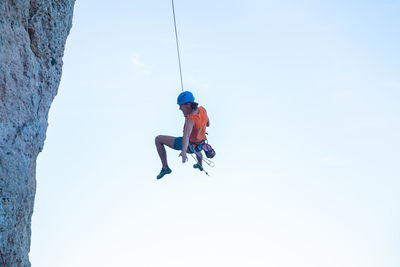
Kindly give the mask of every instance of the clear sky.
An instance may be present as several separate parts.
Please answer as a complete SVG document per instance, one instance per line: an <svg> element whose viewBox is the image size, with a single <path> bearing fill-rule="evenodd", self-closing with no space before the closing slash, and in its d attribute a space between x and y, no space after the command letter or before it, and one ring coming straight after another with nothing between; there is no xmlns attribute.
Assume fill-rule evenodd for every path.
<svg viewBox="0 0 400 267"><path fill-rule="evenodd" d="M31 263L39 267L135 266L144 267L221 267L266 267L400 267L400 169L400 52L400 1L377 1L259 1L255 0L239 1L175 1L185 89L192 91L198 102L206 108L210 116L209 140L216 150L215 168L207 168L210 177L192 168L193 160L183 165L177 151L167 150L171 174L156 181L161 165L153 140L159 134L178 136L182 134L184 118L176 103L180 87L171 5L171 1L109 1L77 0L75 7L73 25L66 47L61 85L50 111L46 143L37 163L37 191L32 226Z"/></svg>

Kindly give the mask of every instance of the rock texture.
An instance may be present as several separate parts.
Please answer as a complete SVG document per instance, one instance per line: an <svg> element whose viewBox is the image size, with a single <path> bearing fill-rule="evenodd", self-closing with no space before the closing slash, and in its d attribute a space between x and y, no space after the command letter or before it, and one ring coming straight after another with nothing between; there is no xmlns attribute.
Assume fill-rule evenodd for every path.
<svg viewBox="0 0 400 267"><path fill-rule="evenodd" d="M30 266L29 257L31 230L31 217L33 210L36 183L35 172L37 155L42 151L46 135L48 114L51 103L57 93L62 71L62 60L65 44L72 22L73 8L75 0L0 0L0 197L0 249L7 267L12 266ZM0 266L4 266L1 258Z"/></svg>

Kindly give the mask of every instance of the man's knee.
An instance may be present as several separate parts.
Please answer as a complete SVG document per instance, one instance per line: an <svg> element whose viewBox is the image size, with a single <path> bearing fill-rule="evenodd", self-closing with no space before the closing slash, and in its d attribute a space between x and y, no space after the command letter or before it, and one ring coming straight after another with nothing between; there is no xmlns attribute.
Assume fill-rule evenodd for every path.
<svg viewBox="0 0 400 267"><path fill-rule="evenodd" d="M158 145L156 144L161 144L162 142L161 141L161 137L162 139L161 135L158 135L155 139L155 144Z"/></svg>

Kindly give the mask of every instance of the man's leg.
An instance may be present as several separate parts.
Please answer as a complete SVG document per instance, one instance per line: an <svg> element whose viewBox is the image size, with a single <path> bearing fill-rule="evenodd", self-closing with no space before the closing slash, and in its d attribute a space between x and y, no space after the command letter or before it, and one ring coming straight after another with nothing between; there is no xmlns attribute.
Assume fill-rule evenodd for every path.
<svg viewBox="0 0 400 267"><path fill-rule="evenodd" d="M202 166L202 162L203 156L201 152L197 152L199 153L196 153L196 157L199 165Z"/></svg>
<svg viewBox="0 0 400 267"><path fill-rule="evenodd" d="M201 172L202 171L204 170L202 166L202 161L203 157L201 153L202 152L198 152L197 151L196 156L198 163L194 164L193 166L194 168L198 168Z"/></svg>
<svg viewBox="0 0 400 267"><path fill-rule="evenodd" d="M171 148L174 148L174 143L175 137L171 136L160 135L155 138L155 144L157 148L158 153L162 163L162 168L164 169L168 169L167 158L166 150L165 149L164 145L166 145Z"/></svg>

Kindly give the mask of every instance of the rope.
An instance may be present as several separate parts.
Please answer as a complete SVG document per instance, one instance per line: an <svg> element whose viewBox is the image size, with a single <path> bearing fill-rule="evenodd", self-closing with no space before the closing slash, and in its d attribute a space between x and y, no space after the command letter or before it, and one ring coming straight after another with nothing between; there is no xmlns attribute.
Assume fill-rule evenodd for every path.
<svg viewBox="0 0 400 267"><path fill-rule="evenodd" d="M212 168L215 167L215 163L207 158L203 156L202 159L203 163L204 162ZM201 152L193 152L197 155L201 154ZM196 158L194 158L195 157L191 154L193 158L195 159L197 163L199 163ZM205 167L203 166L202 166L203 168Z"/></svg>
<svg viewBox="0 0 400 267"><path fill-rule="evenodd" d="M181 87L183 93L183 83L182 70L181 65L180 52L178 40L178 36L176 22L175 14L174 1L172 0L172 7L174 22L175 33L176 41L177 50L179 65L180 77L181 83Z"/></svg>
<svg viewBox="0 0 400 267"><path fill-rule="evenodd" d="M5 260L4 262L3 254L0 248L0 254L2 262L4 266L5 267L6 267Z"/></svg>
<svg viewBox="0 0 400 267"><path fill-rule="evenodd" d="M210 166L211 168L215 167L215 163L207 158L205 157L203 157L203 161L207 163L206 164Z"/></svg>

